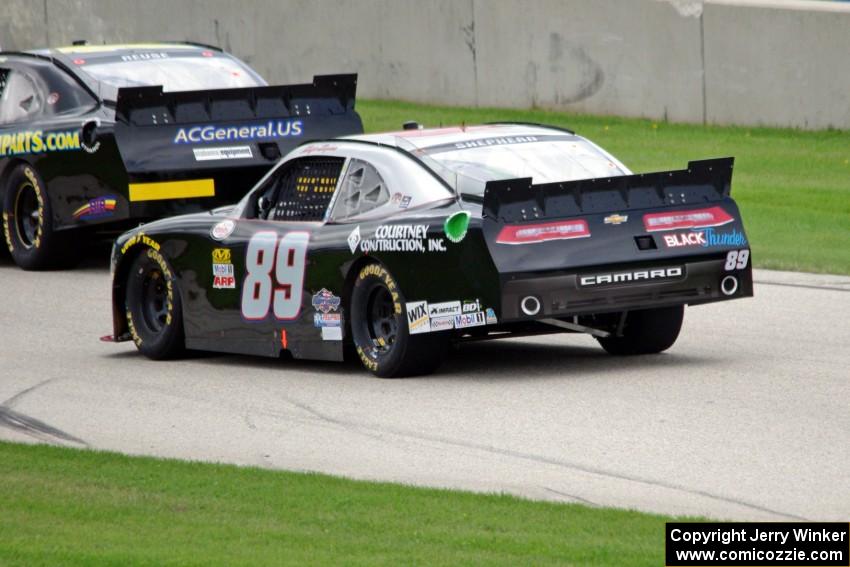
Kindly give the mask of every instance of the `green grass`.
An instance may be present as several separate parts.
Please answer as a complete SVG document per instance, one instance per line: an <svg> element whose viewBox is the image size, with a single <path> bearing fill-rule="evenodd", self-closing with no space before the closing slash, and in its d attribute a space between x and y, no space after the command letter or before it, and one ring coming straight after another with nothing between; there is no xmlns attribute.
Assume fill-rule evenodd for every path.
<svg viewBox="0 0 850 567"><path fill-rule="evenodd" d="M732 194L741 207L756 267L842 274L850 274L850 131L807 132L798 130L684 125L625 118L576 115L548 111L426 106L407 103L364 100L357 103L367 131L398 130L404 121L414 119L428 126L471 124L500 120L538 122L567 127L592 140L611 152L635 172L684 168L689 160L733 155L736 159Z"/></svg>
<svg viewBox="0 0 850 567"><path fill-rule="evenodd" d="M0 566L74 565L178 565L182 566L307 564L348 565L455 565L462 564L515 565L663 565L664 517L626 511L529 501L503 495L487 495L355 481L327 476L127 456L110 453L0 442Z"/></svg>

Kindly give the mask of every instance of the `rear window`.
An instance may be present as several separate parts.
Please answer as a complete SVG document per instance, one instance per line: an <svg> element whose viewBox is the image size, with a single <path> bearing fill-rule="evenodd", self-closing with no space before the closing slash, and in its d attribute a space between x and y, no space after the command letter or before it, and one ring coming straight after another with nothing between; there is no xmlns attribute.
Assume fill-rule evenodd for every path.
<svg viewBox="0 0 850 567"><path fill-rule="evenodd" d="M221 53L210 51L179 51L175 52L164 50L136 53L125 53L86 58L85 54L74 56L73 62L94 79L113 88L162 85L164 91L183 91L262 86L267 83L246 65L236 59Z"/></svg>

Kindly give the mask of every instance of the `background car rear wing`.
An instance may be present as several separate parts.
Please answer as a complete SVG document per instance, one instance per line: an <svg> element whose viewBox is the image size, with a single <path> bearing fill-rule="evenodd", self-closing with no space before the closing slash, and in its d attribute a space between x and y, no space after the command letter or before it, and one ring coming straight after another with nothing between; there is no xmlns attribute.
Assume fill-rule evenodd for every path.
<svg viewBox="0 0 850 567"><path fill-rule="evenodd" d="M160 175L184 172L190 177L197 170L228 169L244 166L271 164L294 147L306 141L362 133L362 122L354 109L357 79L357 74L316 76L311 84L174 92L163 92L161 86L120 88L117 95L115 135L122 158L131 180L141 177L151 181Z"/></svg>
<svg viewBox="0 0 850 567"><path fill-rule="evenodd" d="M688 207L729 198L734 157L689 162L688 169L532 185L531 177L487 182L485 187L483 209L485 218L507 223L615 212L622 213L633 210L673 207Z"/></svg>

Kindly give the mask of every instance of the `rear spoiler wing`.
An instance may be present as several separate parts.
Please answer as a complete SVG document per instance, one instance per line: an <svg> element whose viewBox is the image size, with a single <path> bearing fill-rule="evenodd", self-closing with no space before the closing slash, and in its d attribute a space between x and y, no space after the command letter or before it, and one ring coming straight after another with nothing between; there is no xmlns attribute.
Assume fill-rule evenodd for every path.
<svg viewBox="0 0 850 567"><path fill-rule="evenodd" d="M593 214L655 208L696 205L722 200L730 196L731 181L734 157L689 162L687 169L532 185L532 178L525 178L491 181L486 184L483 202L484 218L508 223Z"/></svg>
<svg viewBox="0 0 850 567"><path fill-rule="evenodd" d="M357 74L316 75L312 83L290 85L192 91L164 92L161 86L127 87L119 89L116 102L116 119L125 124L135 126L156 126L207 122L246 120L344 114L354 110L357 80Z"/></svg>

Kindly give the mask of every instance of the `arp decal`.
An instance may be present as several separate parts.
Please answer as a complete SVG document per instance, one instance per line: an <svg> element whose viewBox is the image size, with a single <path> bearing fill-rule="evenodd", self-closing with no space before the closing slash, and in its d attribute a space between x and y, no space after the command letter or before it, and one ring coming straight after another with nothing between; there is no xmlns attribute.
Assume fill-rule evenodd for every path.
<svg viewBox="0 0 850 567"><path fill-rule="evenodd" d="M117 204L117 197L112 195L89 200L86 204L76 209L72 215L74 219L81 220L92 220L109 217L113 215Z"/></svg>
<svg viewBox="0 0 850 567"><path fill-rule="evenodd" d="M234 267L232 263L231 250L226 248L217 248L212 250L213 289L235 289L236 284Z"/></svg>

